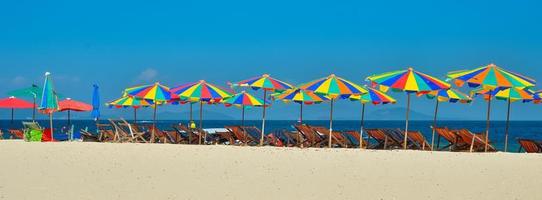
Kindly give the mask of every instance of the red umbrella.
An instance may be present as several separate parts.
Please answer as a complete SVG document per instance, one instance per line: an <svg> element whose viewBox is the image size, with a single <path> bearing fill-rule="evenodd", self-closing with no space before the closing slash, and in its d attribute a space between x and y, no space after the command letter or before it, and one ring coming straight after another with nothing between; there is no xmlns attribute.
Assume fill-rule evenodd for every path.
<svg viewBox="0 0 542 200"><path fill-rule="evenodd" d="M7 108L11 109L11 124L13 124L14 116L14 109L27 109L34 108L34 104L24 100L11 96L12 97L1 99L0 100L0 108Z"/></svg>
<svg viewBox="0 0 542 200"><path fill-rule="evenodd" d="M93 107L89 104L84 103L79 101L73 100L70 98L68 98L64 100L59 102L58 104L59 106L59 110L57 111L68 111L68 124L71 124L70 115L70 111L85 112L91 111Z"/></svg>

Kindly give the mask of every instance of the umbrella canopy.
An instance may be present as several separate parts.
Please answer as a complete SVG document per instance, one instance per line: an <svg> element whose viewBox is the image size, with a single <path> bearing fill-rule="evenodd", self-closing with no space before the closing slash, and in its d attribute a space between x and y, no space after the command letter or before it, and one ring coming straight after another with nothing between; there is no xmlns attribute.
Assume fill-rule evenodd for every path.
<svg viewBox="0 0 542 200"><path fill-rule="evenodd" d="M17 109L28 109L33 108L36 106L34 104L18 98L11 96L12 97L1 99L0 100L0 108L4 108L11 109L11 124L13 124L14 120L14 110Z"/></svg>
<svg viewBox="0 0 542 200"><path fill-rule="evenodd" d="M111 108L114 107L119 108L123 108L132 107L134 110L134 123L138 122L137 121L137 109L141 107L146 107L154 105L154 104L152 100L137 98L130 96L126 96L119 98L105 104Z"/></svg>
<svg viewBox="0 0 542 200"><path fill-rule="evenodd" d="M278 91L282 91L293 88L293 86L283 81L273 78L268 74L263 74L263 75L244 80L232 85L236 86L249 87L255 90L262 89L264 90L263 95L263 100L267 99L267 91L271 91L274 92ZM263 133L265 133L265 129L266 107L268 106L265 106L266 102L264 100L264 105L262 111L262 136L260 139L260 145L263 145Z"/></svg>
<svg viewBox="0 0 542 200"><path fill-rule="evenodd" d="M405 150L407 146L408 130L408 121L410 106L410 93L417 92L424 92L436 90L448 89L450 88L450 84L436 78L420 72L415 71L413 68L407 68L409 69L389 72L377 75L370 76L367 78L374 86L379 85L381 89L385 91L390 88L397 91L403 91L407 92L407 109L406 113L405 134L403 146Z"/></svg>
<svg viewBox="0 0 542 200"><path fill-rule="evenodd" d="M157 109L157 105L168 101L174 98L170 91L169 87L162 85L157 82L156 83L148 85L137 86L125 89L125 93L126 95L149 100L152 100L155 104L153 107L153 127L151 135L151 142L155 142L156 118Z"/></svg>
<svg viewBox="0 0 542 200"><path fill-rule="evenodd" d="M75 111L82 112L91 111L93 107L92 106L92 105L82 102L74 100L70 98L66 98L66 99L59 102L58 103L59 107L58 111Z"/></svg>
<svg viewBox="0 0 542 200"><path fill-rule="evenodd" d="M37 99L41 99L41 95L42 89L38 86L34 84L33 84L29 87L16 90L15 90L8 92L8 95L18 97L29 97L33 99L33 111L32 118L33 122L35 120L36 106L37 102L36 104Z"/></svg>
<svg viewBox="0 0 542 200"><path fill-rule="evenodd" d="M448 74L448 78L454 80L454 82L459 88L466 83L471 87L476 87L481 86L487 89L494 89L500 87L508 88L510 87L525 88L532 87L537 83L534 79L509 71L499 67L494 64L489 64L489 65L480 67L472 70L465 70L450 72Z"/></svg>
<svg viewBox="0 0 542 200"><path fill-rule="evenodd" d="M327 96L319 94L315 94L314 92L306 90L295 88L296 89L291 89L284 91L281 93L277 93L271 96L275 100L281 100L284 102L294 102L300 104L300 116L299 121L301 125L303 122L303 104L309 105L314 104L318 104L322 102L330 100Z"/></svg>
<svg viewBox="0 0 542 200"><path fill-rule="evenodd" d="M528 88L532 87L536 84L535 80L517 73L509 71L499 67L494 64L489 64L489 65L480 67L472 70L465 70L450 72L447 75L449 79L454 81L454 82L459 88L466 83L471 87L476 87L480 86L485 89L490 90L494 90L500 88ZM490 119L491 98L488 98L487 111L486 127L485 142L485 152L488 148L487 142L489 137ZM472 150L472 144L471 146L471 152ZM488 94L491 95L491 92Z"/></svg>
<svg viewBox="0 0 542 200"><path fill-rule="evenodd" d="M431 150L435 149L434 148L434 141L435 131L437 127L437 119L439 104L439 102L447 102L454 103L458 102L463 103L469 103L473 100L472 99L471 97L457 90L453 89L448 89L444 90L440 90L425 92L419 92L418 95L423 95L425 94L427 98L432 99L436 99L435 109L434 114L434 118L432 130L431 146ZM438 148L440 140L440 134L438 140L437 144L437 148Z"/></svg>
<svg viewBox="0 0 542 200"><path fill-rule="evenodd" d="M363 139L364 125L364 118L365 106L367 103L371 103L375 105L380 104L396 103L396 100L390 96L376 89L372 88L365 87L368 92L366 94L358 95L352 95L348 98L353 101L360 101L362 105L361 114L360 138L360 148L364 148L362 143Z"/></svg>
<svg viewBox="0 0 542 200"><path fill-rule="evenodd" d="M59 106L58 103L58 97L54 91L53 84L51 78L51 73L47 72L45 74L45 79L42 93L41 94L41 100L38 109L40 112L45 113L49 115L50 135L51 138L53 138L53 131L54 133L52 117L53 113L53 112L57 111Z"/></svg>
<svg viewBox="0 0 542 200"><path fill-rule="evenodd" d="M471 91L472 94L477 95L482 95L485 100L489 101L493 97L499 100L503 100L507 101L507 113L505 131L505 145L504 150L506 153L508 146L509 120L511 103L519 101L526 103L527 102L538 101L539 99L535 92L528 89L510 88L498 88L493 90L483 89L478 89Z"/></svg>
<svg viewBox="0 0 542 200"><path fill-rule="evenodd" d="M330 117L329 136L328 141L329 139L328 147L332 148L331 147L332 143L332 133L333 105L334 99L340 97L345 98L351 95L362 94L367 93L367 90L360 86L333 74L326 77L318 79L302 85L298 88L305 90L312 91L315 93L325 95L331 98L330 105Z"/></svg>
<svg viewBox="0 0 542 200"><path fill-rule="evenodd" d="M210 104L217 103L223 99L233 96L230 92L218 86L209 83L204 80L199 80L201 81L185 84L171 89L171 92L176 95L180 98L192 102L200 102L200 110L199 129L202 130L202 116L203 102L206 102ZM198 143L201 144L201 138L202 134L199 134L199 138Z"/></svg>
<svg viewBox="0 0 542 200"><path fill-rule="evenodd" d="M93 107L91 115L93 119L97 122L100 117L100 109L99 111L100 106L100 102L99 87L97 84L94 84L93 87L92 103L92 107Z"/></svg>
<svg viewBox="0 0 542 200"><path fill-rule="evenodd" d="M236 94L235 95L224 100L222 102L225 106L229 107L233 105L242 108L242 124L240 125L244 126L244 120L245 108L248 107L258 107L269 106L269 104L264 104L265 100L257 98L248 93L244 91L241 92Z"/></svg>

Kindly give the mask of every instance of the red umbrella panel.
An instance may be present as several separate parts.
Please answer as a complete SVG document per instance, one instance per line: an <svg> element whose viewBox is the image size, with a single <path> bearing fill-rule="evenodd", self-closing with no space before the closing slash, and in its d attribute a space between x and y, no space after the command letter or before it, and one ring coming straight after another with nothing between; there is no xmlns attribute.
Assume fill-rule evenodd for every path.
<svg viewBox="0 0 542 200"><path fill-rule="evenodd" d="M18 98L12 96L12 97L1 99L0 100L0 108L4 108L11 109L11 124L13 124L14 118L14 110L17 109L30 109L35 107L34 104Z"/></svg>
<svg viewBox="0 0 542 200"><path fill-rule="evenodd" d="M68 124L71 124L70 113L70 111L82 112L86 112L91 111L93 107L89 104L71 99L72 98L68 98L64 100L63 100L58 103L59 107L59 110L57 111L68 111Z"/></svg>

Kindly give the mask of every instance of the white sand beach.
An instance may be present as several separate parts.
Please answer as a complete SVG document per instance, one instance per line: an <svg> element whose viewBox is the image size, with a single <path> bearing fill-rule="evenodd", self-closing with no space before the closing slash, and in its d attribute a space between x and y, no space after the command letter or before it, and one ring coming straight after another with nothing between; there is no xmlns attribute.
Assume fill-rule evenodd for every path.
<svg viewBox="0 0 542 200"><path fill-rule="evenodd" d="M540 188L542 177L542 154L486 153L463 153L343 149L311 149L260 147L178 145L162 144L62 143L28 143L20 141L0 141L0 199L542 199Z"/></svg>

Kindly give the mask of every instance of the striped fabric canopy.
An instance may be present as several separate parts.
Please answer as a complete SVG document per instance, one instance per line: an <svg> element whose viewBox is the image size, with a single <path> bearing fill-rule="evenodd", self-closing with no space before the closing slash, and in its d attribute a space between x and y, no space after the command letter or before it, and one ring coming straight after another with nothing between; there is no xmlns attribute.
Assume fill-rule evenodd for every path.
<svg viewBox="0 0 542 200"><path fill-rule="evenodd" d="M369 102L376 105L377 104L381 104L396 103L396 100L390 96L386 94L385 93L373 88L367 88L366 86L368 93L361 95L353 95L349 97L351 101L352 100L355 101L359 101L364 104Z"/></svg>
<svg viewBox="0 0 542 200"><path fill-rule="evenodd" d="M215 85L208 83L204 80L200 80L200 81L179 86L171 89L171 93L178 95L182 99L184 99L195 102L196 101L204 101L212 103L213 102L218 102L233 95L225 89L219 87Z"/></svg>
<svg viewBox="0 0 542 200"><path fill-rule="evenodd" d="M222 103L228 107L233 105L240 106L256 107L260 107L264 106L264 100L255 97L244 91L238 93L233 96L223 100ZM269 103L266 103L266 106L269 106Z"/></svg>
<svg viewBox="0 0 542 200"><path fill-rule="evenodd" d="M298 88L305 90L312 91L317 94L327 95L329 98L346 97L357 94L363 94L367 93L367 90L360 86L354 83L339 77L333 74L332 74L327 77L321 78L302 85Z"/></svg>
<svg viewBox="0 0 542 200"><path fill-rule="evenodd" d="M419 92L446 89L450 88L450 84L436 78L420 72L415 71L411 67L406 70L401 70L389 72L377 75L370 76L366 79L372 82L373 86L380 85L380 89L385 92L386 92L388 88L391 88L398 91L413 92Z"/></svg>
<svg viewBox="0 0 542 200"><path fill-rule="evenodd" d="M133 108L145 107L150 106L154 104L152 100L137 98L135 98L131 96L125 96L107 103L106 105L110 107L114 107L118 108L125 107L135 107Z"/></svg>
<svg viewBox="0 0 542 200"><path fill-rule="evenodd" d="M318 94L313 93L315 92L299 89L290 89L281 93L277 93L273 95L273 99L277 100L281 100L285 102L290 102L292 101L297 103L310 104L320 103L324 101L328 101L330 99L324 95Z"/></svg>
<svg viewBox="0 0 542 200"><path fill-rule="evenodd" d="M443 102L449 102L454 103L458 102L463 103L470 103L472 100L472 98L466 94L454 89L448 89L444 90L441 90L431 91L427 93L420 93L420 95L421 95L425 94L429 99L433 99L436 97L438 101Z"/></svg>
<svg viewBox="0 0 542 200"><path fill-rule="evenodd" d="M137 86L125 89L125 93L129 96L133 96L137 98L141 98L154 101L157 102L167 101L171 99L172 99L172 95L171 95L169 87L164 86L158 83L153 83L155 84L147 85Z"/></svg>
<svg viewBox="0 0 542 200"><path fill-rule="evenodd" d="M293 86L285 82L272 78L270 75L266 74L262 74L264 75L260 76L241 81L233 85L235 86L250 87L254 89L262 89L270 91L282 91L290 89L294 88L293 87Z"/></svg>
<svg viewBox="0 0 542 200"><path fill-rule="evenodd" d="M500 100L506 100L510 99L510 102L520 101L525 102L538 101L541 99L535 93L535 92L528 89L512 88L499 88L492 90L484 89L480 88L482 89L478 89L471 91L472 96L473 95L483 95L484 99L487 100L491 97L490 96Z"/></svg>
<svg viewBox="0 0 542 200"><path fill-rule="evenodd" d="M465 82L471 87L475 87L482 86L486 89L494 89L498 87L511 88L509 87L523 88L527 88L532 87L536 84L535 80L525 76L512 72L503 69L493 64L489 65L470 70L457 71L448 73L448 78L454 80L454 83L460 88Z"/></svg>

